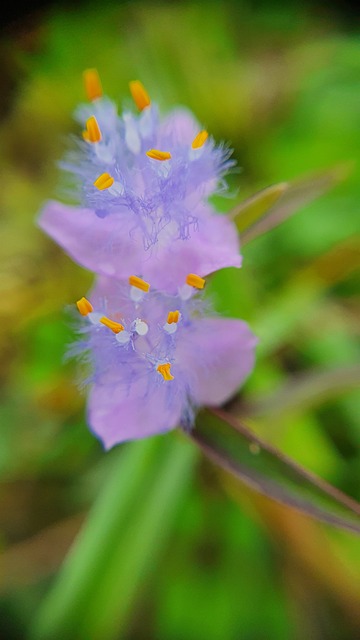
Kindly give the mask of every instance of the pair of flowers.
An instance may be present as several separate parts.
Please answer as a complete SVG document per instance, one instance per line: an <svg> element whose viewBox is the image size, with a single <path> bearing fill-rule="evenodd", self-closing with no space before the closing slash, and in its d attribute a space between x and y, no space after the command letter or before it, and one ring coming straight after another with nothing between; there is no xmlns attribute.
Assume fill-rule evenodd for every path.
<svg viewBox="0 0 360 640"><path fill-rule="evenodd" d="M234 393L253 367L255 338L243 321L209 316L208 307L203 295L205 277L221 268L241 265L237 232L229 218L215 214L208 197L225 188L224 175L232 164L227 149L216 146L205 130L201 130L191 113L184 109L176 109L163 120L140 82L130 82L130 89L137 113L130 107L120 117L113 102L104 96L96 70L87 70L84 75L89 104L79 107L76 117L83 127L83 134L61 166L73 177L72 196L82 206L69 206L53 201L46 204L39 218L39 224L75 261L97 274L95 285L87 297L76 302L81 319L80 338L73 350L89 364L88 423L107 449L122 441L164 432L178 425L188 428L192 426L196 409L203 405L220 405Z"/></svg>

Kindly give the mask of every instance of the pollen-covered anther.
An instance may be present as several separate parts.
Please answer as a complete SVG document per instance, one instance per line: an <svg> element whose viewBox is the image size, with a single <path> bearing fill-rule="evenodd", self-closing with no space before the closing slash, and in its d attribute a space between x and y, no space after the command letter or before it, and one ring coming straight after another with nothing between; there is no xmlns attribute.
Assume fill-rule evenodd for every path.
<svg viewBox="0 0 360 640"><path fill-rule="evenodd" d="M171 364L167 362L168 363L163 363L157 366L157 372L162 375L163 379L166 381L170 381L174 379L174 376L170 373Z"/></svg>
<svg viewBox="0 0 360 640"><path fill-rule="evenodd" d="M120 333L124 330L124 326L120 323L117 322L110 319L105 316L103 316L100 320L101 323L110 329L116 334Z"/></svg>
<svg viewBox="0 0 360 640"><path fill-rule="evenodd" d="M93 311L93 307L89 301L84 297L81 298L81 299L76 302L77 308L81 315L86 316Z"/></svg>
<svg viewBox="0 0 360 640"><path fill-rule="evenodd" d="M208 138L208 132L205 130L201 130L197 135L192 142L192 149L198 149L202 147L205 143Z"/></svg>
<svg viewBox="0 0 360 640"><path fill-rule="evenodd" d="M168 313L167 322L169 324L177 323L179 321L180 317L180 313L177 309L176 311L171 311Z"/></svg>
<svg viewBox="0 0 360 640"><path fill-rule="evenodd" d="M149 96L146 90L141 82L137 80L129 82L129 86L132 97L138 109L141 111L150 105L151 101Z"/></svg>
<svg viewBox="0 0 360 640"><path fill-rule="evenodd" d="M168 334L172 335L176 333L178 327L178 323L181 317L181 313L177 310L175 311L171 311L169 312L167 317L167 321L163 326L164 331Z"/></svg>
<svg viewBox="0 0 360 640"><path fill-rule="evenodd" d="M171 153L155 149L151 149L146 152L147 156L152 159L160 161L165 161L171 159Z"/></svg>
<svg viewBox="0 0 360 640"><path fill-rule="evenodd" d="M133 275L129 277L129 285L135 287L146 293L148 292L150 288L150 284L142 279L136 276Z"/></svg>
<svg viewBox="0 0 360 640"><path fill-rule="evenodd" d="M112 186L114 183L114 178L108 173L103 173L96 179L94 183L93 183L96 188L101 191L105 190Z"/></svg>
<svg viewBox="0 0 360 640"><path fill-rule="evenodd" d="M186 278L186 284L195 288L199 289L203 289L205 285L205 279L204 279L199 276L195 274L189 274Z"/></svg>
<svg viewBox="0 0 360 640"><path fill-rule="evenodd" d="M101 131L95 116L91 116L86 122L86 130L82 132L84 140L90 143L96 143L102 140L102 136Z"/></svg>
<svg viewBox="0 0 360 640"><path fill-rule="evenodd" d="M102 87L99 75L95 68L84 70L83 74L83 78L85 87L85 91L88 99L92 101L102 97L103 93Z"/></svg>

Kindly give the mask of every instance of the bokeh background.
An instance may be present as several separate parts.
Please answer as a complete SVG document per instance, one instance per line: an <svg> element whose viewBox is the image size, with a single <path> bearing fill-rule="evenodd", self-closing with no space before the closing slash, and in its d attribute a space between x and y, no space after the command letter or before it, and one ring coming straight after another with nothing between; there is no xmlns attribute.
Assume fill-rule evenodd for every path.
<svg viewBox="0 0 360 640"><path fill-rule="evenodd" d="M360 546L356 536L319 524L246 489L210 463L179 433L121 446L106 454L85 426L84 397L76 385L76 365L63 359L72 335L66 308L85 293L93 277L78 266L36 228L36 216L46 198L58 197L59 173L57 162L66 148L68 133L79 133L71 113L84 96L81 75L84 68L98 67L106 93L121 104L129 98L128 81L139 77L165 112L179 103L188 106L218 141L228 141L240 168L228 178L233 197L216 203L224 211L262 187L348 162L353 167L347 180L275 229L244 247L244 269L223 271L210 285L219 312L246 319L259 337L257 367L241 392L242 411L255 432L356 499L360 499L359 361L358 239L360 191L359 168L360 42L357 17L347 4L235 1L159 2L44 3L19 16L10 6L1 31L0 118L1 228L0 363L1 404L0 461L1 487L0 634L3 639L126 640L354 640L360 636ZM60 571L64 557L83 526L70 562Z"/></svg>

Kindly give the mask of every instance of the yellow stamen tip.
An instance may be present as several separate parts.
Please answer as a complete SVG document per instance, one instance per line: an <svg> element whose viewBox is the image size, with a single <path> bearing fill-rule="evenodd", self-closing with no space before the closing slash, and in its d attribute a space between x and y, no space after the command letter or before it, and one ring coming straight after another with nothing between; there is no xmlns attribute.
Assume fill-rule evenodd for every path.
<svg viewBox="0 0 360 640"><path fill-rule="evenodd" d="M191 145L193 149L197 149L203 146L206 141L208 137L208 132L206 130L200 131L194 139Z"/></svg>
<svg viewBox="0 0 360 640"><path fill-rule="evenodd" d="M86 141L92 143L96 143L100 141L102 137L100 129L97 121L95 116L91 116L86 123L86 131L83 132L83 136Z"/></svg>
<svg viewBox="0 0 360 640"><path fill-rule="evenodd" d="M187 279L186 277L186 282L188 285L198 289L203 289L205 285L205 279L204 279L199 276L195 274L188 274Z"/></svg>
<svg viewBox="0 0 360 640"><path fill-rule="evenodd" d="M180 316L180 312L177 310L175 311L170 311L167 318L167 322L168 324L177 323L179 320Z"/></svg>
<svg viewBox="0 0 360 640"><path fill-rule="evenodd" d="M122 324L112 320L104 316L100 319L101 323L110 329L116 334L117 334L124 330L124 326Z"/></svg>
<svg viewBox="0 0 360 640"><path fill-rule="evenodd" d="M170 371L171 365L170 363L164 363L157 366L157 370L162 376L165 381L169 381L174 379L174 377L171 373Z"/></svg>
<svg viewBox="0 0 360 640"><path fill-rule="evenodd" d="M147 150L146 155L152 159L154 159L160 161L165 161L171 159L171 154L170 152L166 152L155 149L152 149L148 151Z"/></svg>
<svg viewBox="0 0 360 640"><path fill-rule="evenodd" d="M94 185L99 191L105 190L112 186L113 182L114 184L114 179L111 175L107 173L103 173L95 180Z"/></svg>
<svg viewBox="0 0 360 640"><path fill-rule="evenodd" d="M137 80L129 82L129 86L132 97L138 109L141 111L150 105L151 101L149 96L143 85L140 81Z"/></svg>
<svg viewBox="0 0 360 640"><path fill-rule="evenodd" d="M99 98L103 95L102 87L99 75L96 69L92 68L84 71L83 73L83 77L85 88L85 90L88 100L93 101Z"/></svg>
<svg viewBox="0 0 360 640"><path fill-rule="evenodd" d="M77 308L81 315L86 316L93 311L93 307L89 301L84 297L81 298L81 299L76 302Z"/></svg>
<svg viewBox="0 0 360 640"><path fill-rule="evenodd" d="M129 277L129 284L145 292L148 292L150 288L150 284L138 277L133 275Z"/></svg>

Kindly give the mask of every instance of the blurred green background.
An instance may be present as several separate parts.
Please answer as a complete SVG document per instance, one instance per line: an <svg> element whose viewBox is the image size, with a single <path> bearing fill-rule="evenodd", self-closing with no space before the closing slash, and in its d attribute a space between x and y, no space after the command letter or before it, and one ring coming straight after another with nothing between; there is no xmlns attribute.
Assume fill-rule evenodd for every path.
<svg viewBox="0 0 360 640"><path fill-rule="evenodd" d="M241 392L242 412L257 433L353 497L360 499L359 371L358 298L360 170L359 163L360 38L354 21L337 6L315 5L244 2L157 2L56 4L17 20L1 32L0 52L2 64L0 122L1 217L0 374L1 573L0 634L2 639L149 640L344 640L360 638L360 547L357 537L314 522L245 488L207 462L191 443L178 433L121 446L106 454L85 426L84 396L76 386L76 365L63 359L72 335L66 307L85 294L93 279L36 228L35 219L45 199L58 196L59 172L56 164L67 146L67 135L79 131L71 116L83 97L82 69L97 66L106 92L120 104L129 97L128 80L140 78L164 112L181 103L189 107L218 141L229 141L240 170L228 177L233 198L218 201L224 211L262 187L350 161L354 167L349 179L272 231L245 246L243 270L228 270L216 276L210 285L219 311L246 319L259 337L257 367ZM59 575L59 567L90 510L90 517L70 560Z"/></svg>

